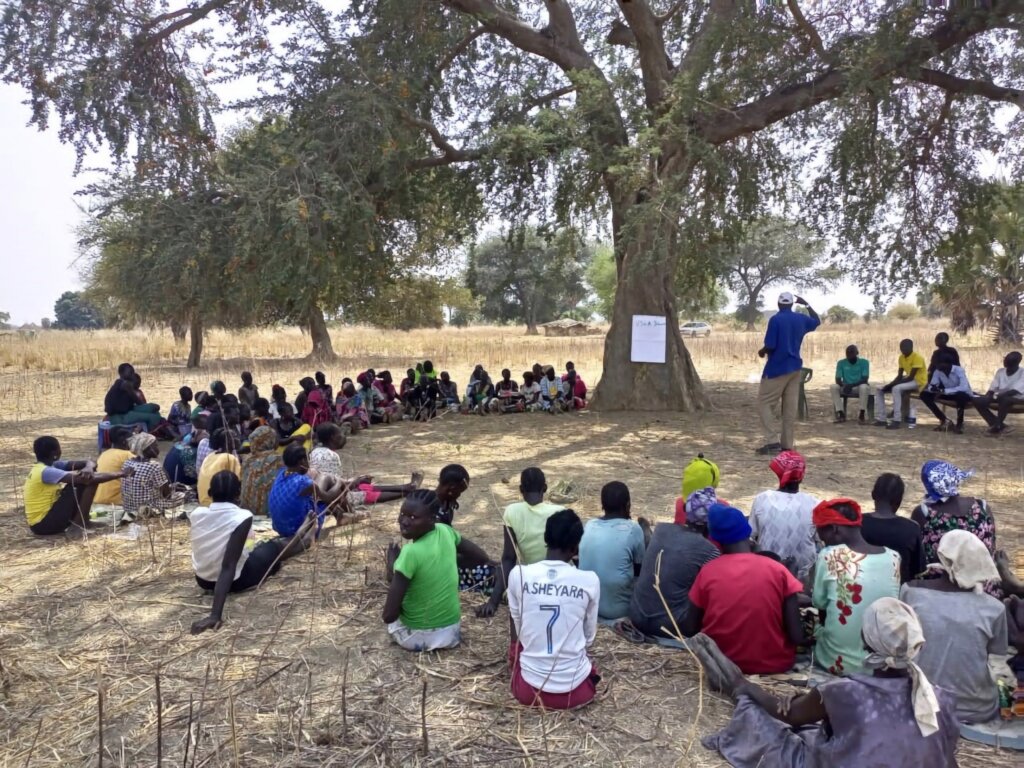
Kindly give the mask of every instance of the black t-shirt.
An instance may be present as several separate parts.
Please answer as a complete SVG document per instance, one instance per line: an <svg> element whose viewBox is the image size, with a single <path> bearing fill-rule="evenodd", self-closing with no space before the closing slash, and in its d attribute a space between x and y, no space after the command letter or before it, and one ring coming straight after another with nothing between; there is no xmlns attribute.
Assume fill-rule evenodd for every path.
<svg viewBox="0 0 1024 768"><path fill-rule="evenodd" d="M104 403L104 409L107 415L122 415L131 411L136 403L129 385L123 379L118 379L112 385L105 396Z"/></svg>
<svg viewBox="0 0 1024 768"><path fill-rule="evenodd" d="M897 552L901 559L901 584L912 580L926 568L921 530L917 523L910 519L898 517L891 518L879 517L872 513L863 514L862 531L863 538L869 543L878 546L884 546Z"/></svg>

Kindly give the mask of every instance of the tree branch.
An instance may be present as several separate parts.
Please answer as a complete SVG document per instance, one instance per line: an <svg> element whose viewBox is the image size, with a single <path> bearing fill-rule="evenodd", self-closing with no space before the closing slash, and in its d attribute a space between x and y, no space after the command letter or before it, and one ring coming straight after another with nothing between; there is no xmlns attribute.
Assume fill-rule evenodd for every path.
<svg viewBox="0 0 1024 768"><path fill-rule="evenodd" d="M787 0L789 9L800 30L808 40L811 46L821 59L825 62L832 63L833 59L828 53L825 48L821 38L815 27L810 23L804 15L799 5L798 0Z"/></svg>
<svg viewBox="0 0 1024 768"><path fill-rule="evenodd" d="M1024 90L1001 86L988 81L962 78L951 74L928 68L921 68L907 76L909 79L930 85L936 86L950 93L983 96L991 100L1007 102L1016 106L1020 109L1024 109Z"/></svg>
<svg viewBox="0 0 1024 768"><path fill-rule="evenodd" d="M633 36L638 53L647 106L653 110L664 102L666 86L670 76L672 66L667 54L659 23L647 0L617 0L619 8L625 19Z"/></svg>
<svg viewBox="0 0 1024 768"><path fill-rule="evenodd" d="M662 25L668 22L677 15L684 5L684 0L679 0L666 12L660 15L656 16L657 24Z"/></svg>
<svg viewBox="0 0 1024 768"><path fill-rule="evenodd" d="M422 129L428 134L436 147L441 150L442 154L411 160L408 164L409 169L421 169L445 166L457 163L479 160L486 154L484 148L462 149L453 146L436 126L431 121L419 118L403 110L399 113L404 120L411 125Z"/></svg>
<svg viewBox="0 0 1024 768"><path fill-rule="evenodd" d="M553 27L538 30L498 6L491 0L439 0L442 4L473 17L488 31L505 39L521 50L538 55L552 62L565 71L596 69L593 60L581 46L573 23L571 36L575 38L575 44L565 38L566 11L571 20L571 11L563 0L545 0ZM557 18L551 15L556 8Z"/></svg>
<svg viewBox="0 0 1024 768"><path fill-rule="evenodd" d="M531 109L548 104L564 96L576 91L576 85L567 85L531 99L525 100L523 106L523 112L527 112Z"/></svg>
<svg viewBox="0 0 1024 768"><path fill-rule="evenodd" d="M720 108L705 113L694 120L694 128L705 140L714 145L722 144L742 135L755 132L804 110L840 96L850 88L851 78L847 70L834 66L822 74L808 81L786 85L763 97L733 109ZM877 64L866 73L871 80L880 80L912 70L951 48L966 42L976 35L994 28L1009 15L1024 12L1024 0L992 0L991 8L948 20L924 37L914 37L896 54ZM863 77L858 75L857 82L863 82Z"/></svg>
<svg viewBox="0 0 1024 768"><path fill-rule="evenodd" d="M234 0L209 0L205 4L181 9L156 16L143 26L143 30L138 37L143 46L147 47L155 45L170 37L177 32L202 20L212 13L231 4ZM176 21L152 33L151 30L163 23L172 20Z"/></svg>
<svg viewBox="0 0 1024 768"><path fill-rule="evenodd" d="M465 35L442 59L433 69L434 74L438 75L445 71L454 61L457 57L467 50L474 41L487 32L486 28L482 26L478 26Z"/></svg>

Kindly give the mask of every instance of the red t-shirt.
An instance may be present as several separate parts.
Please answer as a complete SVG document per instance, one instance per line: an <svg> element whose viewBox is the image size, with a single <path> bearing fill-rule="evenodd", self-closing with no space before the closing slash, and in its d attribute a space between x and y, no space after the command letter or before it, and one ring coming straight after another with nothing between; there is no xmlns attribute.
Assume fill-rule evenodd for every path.
<svg viewBox="0 0 1024 768"><path fill-rule="evenodd" d="M789 643L784 629L782 607L785 599L802 591L802 584L781 564L765 556L753 553L723 554L702 567L689 593L690 603L704 611L702 631L714 640L722 652L746 674L778 674L790 670L795 660L795 647Z"/></svg>

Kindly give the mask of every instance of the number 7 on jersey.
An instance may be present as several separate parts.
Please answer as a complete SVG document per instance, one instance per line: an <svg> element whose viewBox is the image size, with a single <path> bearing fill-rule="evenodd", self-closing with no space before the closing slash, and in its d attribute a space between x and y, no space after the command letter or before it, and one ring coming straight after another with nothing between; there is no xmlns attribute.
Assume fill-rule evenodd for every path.
<svg viewBox="0 0 1024 768"><path fill-rule="evenodd" d="M551 611L552 615L547 624L546 630L547 644L547 652L549 655L553 654L553 627L560 615L560 605L539 605L540 611Z"/></svg>

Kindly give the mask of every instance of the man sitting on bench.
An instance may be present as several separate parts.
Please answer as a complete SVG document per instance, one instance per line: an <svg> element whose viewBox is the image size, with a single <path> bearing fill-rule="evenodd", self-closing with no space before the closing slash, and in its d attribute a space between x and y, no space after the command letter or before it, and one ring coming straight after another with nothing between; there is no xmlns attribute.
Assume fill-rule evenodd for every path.
<svg viewBox="0 0 1024 768"><path fill-rule="evenodd" d="M934 429L938 431L948 431L952 428L955 433L962 434L965 407L973 402L973 393L965 372L961 366L954 363L954 358L951 354L944 352L939 357L929 385L920 395L920 399L940 421L939 426ZM935 402L940 399L945 403L954 403L957 409L957 420L954 426Z"/></svg>
<svg viewBox="0 0 1024 768"><path fill-rule="evenodd" d="M977 410L989 425L989 434L997 435L1005 430L1005 417L1015 405L1024 407L1024 370L1021 366L1022 356L1020 352L1014 351L1006 355L1003 361L1005 367L998 370L987 392L983 395L974 397L973 402ZM993 415L991 407L994 403L997 407L997 413Z"/></svg>
<svg viewBox="0 0 1024 768"><path fill-rule="evenodd" d="M859 402L859 421L864 424L868 407L869 389L869 361L859 356L859 350L855 345L851 345L846 348L846 357L838 361L835 374L835 383L830 386L831 393L835 414L835 423L841 423L846 421L845 405L842 399L857 395Z"/></svg>
<svg viewBox="0 0 1024 768"><path fill-rule="evenodd" d="M902 412L905 397L910 402L908 414L912 421L916 415L910 395L918 392L928 384L925 361L920 353L914 351L913 340L905 339L899 343L900 352L897 376L886 385L876 387L876 426L886 426L890 429L897 429L901 428ZM885 396L888 392L892 394L893 402L892 417L887 426Z"/></svg>

